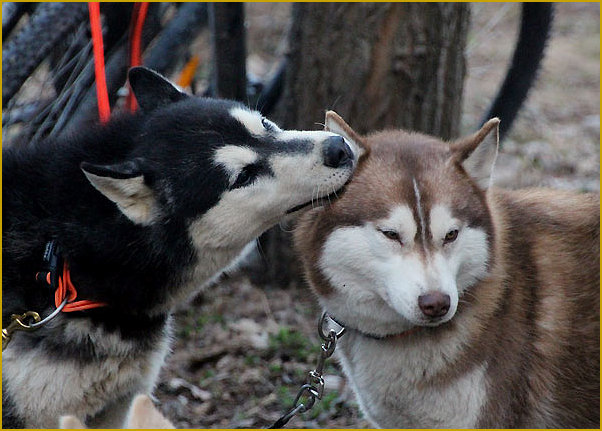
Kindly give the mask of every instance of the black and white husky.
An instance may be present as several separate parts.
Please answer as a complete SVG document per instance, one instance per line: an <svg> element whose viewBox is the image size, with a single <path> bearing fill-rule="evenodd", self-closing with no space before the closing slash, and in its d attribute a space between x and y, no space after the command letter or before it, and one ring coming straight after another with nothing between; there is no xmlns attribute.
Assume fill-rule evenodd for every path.
<svg viewBox="0 0 602 431"><path fill-rule="evenodd" d="M67 264L79 298L107 304L103 307L61 314L35 332L17 332L3 354L3 427L57 427L60 415L72 414L93 427L120 427L133 395L151 391L169 346L170 311L235 258L249 241L277 222L343 187L354 171L357 149L337 134L320 131L285 131L257 113L235 102L188 97L152 70L136 68L129 73L130 82L142 112L114 119L108 124L70 138L3 150L3 328L10 322L10 314L34 310L44 318L55 309L53 290L34 279L41 267L45 249L52 241Z"/></svg>

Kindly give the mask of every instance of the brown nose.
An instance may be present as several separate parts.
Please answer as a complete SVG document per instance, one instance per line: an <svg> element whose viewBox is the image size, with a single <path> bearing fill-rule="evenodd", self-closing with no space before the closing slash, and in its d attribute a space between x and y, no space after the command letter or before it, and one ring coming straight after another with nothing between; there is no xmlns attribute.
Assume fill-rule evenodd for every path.
<svg viewBox="0 0 602 431"><path fill-rule="evenodd" d="M418 301L419 306L424 315L431 317L439 317L443 316L448 312L450 305L450 299L449 295L438 292L431 292L424 295L419 296Z"/></svg>

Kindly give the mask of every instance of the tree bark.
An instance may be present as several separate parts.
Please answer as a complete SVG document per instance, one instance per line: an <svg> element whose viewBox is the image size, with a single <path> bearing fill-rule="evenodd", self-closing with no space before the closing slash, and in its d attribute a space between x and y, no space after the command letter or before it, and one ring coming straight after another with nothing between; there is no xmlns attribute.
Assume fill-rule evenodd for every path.
<svg viewBox="0 0 602 431"><path fill-rule="evenodd" d="M209 3L209 21L212 34L213 73L212 78L212 85L217 97L232 99L242 101L246 101L246 55L244 21L244 5L240 3Z"/></svg>
<svg viewBox="0 0 602 431"><path fill-rule="evenodd" d="M359 134L390 127L401 128L429 133L447 139L457 136L459 132L463 84L466 70L464 52L469 21L469 5L462 3L296 3L293 8L293 22L290 35L284 94L276 107L273 117L286 128L313 129L323 120L326 108L336 110ZM298 267L290 249L290 236L277 227L264 235L261 242L265 257L268 261L267 279L272 282L285 283L298 276Z"/></svg>

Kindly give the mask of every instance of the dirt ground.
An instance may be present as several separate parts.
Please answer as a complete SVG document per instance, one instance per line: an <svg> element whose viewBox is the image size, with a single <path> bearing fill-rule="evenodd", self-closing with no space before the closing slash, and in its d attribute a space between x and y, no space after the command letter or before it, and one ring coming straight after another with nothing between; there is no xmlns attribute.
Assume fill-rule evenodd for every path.
<svg viewBox="0 0 602 431"><path fill-rule="evenodd" d="M308 371L315 366L319 350L319 343L315 328L320 314L308 289L301 281L291 286L253 286L242 273L211 286L177 313L173 352L164 368L156 394L161 410L180 428L260 428L268 426L290 406ZM539 79L503 147L497 166L497 184L508 187L541 185L578 190L599 190L599 3L557 3L554 30ZM465 90L463 128L466 133L474 130L499 85L512 52L520 13L519 5L510 3L481 3L472 5L472 25L467 49L468 73ZM260 76L269 72L277 58L286 48L284 35L288 25L291 5L281 3L247 4L249 69ZM331 360L326 370L326 390L324 399L309 412L289 422L291 428L365 428L370 426L359 411L353 395L335 361Z"/></svg>

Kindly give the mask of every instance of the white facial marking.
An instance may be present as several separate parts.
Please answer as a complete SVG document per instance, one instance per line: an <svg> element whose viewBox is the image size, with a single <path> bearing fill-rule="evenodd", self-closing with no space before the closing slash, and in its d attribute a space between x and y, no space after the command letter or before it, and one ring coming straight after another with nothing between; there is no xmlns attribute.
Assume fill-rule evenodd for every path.
<svg viewBox="0 0 602 431"><path fill-rule="evenodd" d="M442 244L443 239L448 232L452 230L461 228L461 224L458 219L454 218L449 207L441 205L434 205L430 213L430 229L433 236L433 240L436 245Z"/></svg>
<svg viewBox="0 0 602 431"><path fill-rule="evenodd" d="M278 139L283 141L302 140L309 140L314 142L319 141L323 141L327 138L331 136L339 136L336 134L331 132L323 131L309 131L289 130L285 130L278 134Z"/></svg>
<svg viewBox="0 0 602 431"><path fill-rule="evenodd" d="M324 306L336 316L368 332L376 334L388 334L406 330L421 319L417 304L417 298L423 291L426 284L424 263L414 249L414 240L417 228L411 209L406 205L398 205L392 209L388 217L361 226L345 227L334 230L328 237L324 244L319 262L319 267L334 289L336 293L320 299ZM393 230L399 234L402 244L383 235L381 230Z"/></svg>
<svg viewBox="0 0 602 431"><path fill-rule="evenodd" d="M334 290L332 294L320 298L322 306L342 321L371 333L378 334L389 333L389 331L402 331L410 327L407 321L391 307L387 303L383 297L387 296L386 289L394 266L391 262L396 253L392 250L395 246L384 241L388 240L370 225L337 228L329 235L323 246L318 266Z"/></svg>
<svg viewBox="0 0 602 431"><path fill-rule="evenodd" d="M349 178L352 172L352 168L334 169L324 166L320 143L329 135L320 131L321 136L308 132L308 136L315 136L316 144L310 153L276 152L266 159L274 175L260 176L251 186L224 191L215 205L199 218L191 222L188 231L197 252L199 261L192 274L190 283L183 291L187 296L235 258L247 243L281 220L290 209L327 195L341 188ZM218 151L217 159L223 165L230 166L234 172L238 172L240 166L254 162L256 155L251 149L235 147Z"/></svg>
<svg viewBox="0 0 602 431"><path fill-rule="evenodd" d="M319 200L339 190L349 179L353 171L352 165L334 169L324 164L323 144L333 133L321 131L283 131L267 122L274 144L271 148L267 139L262 159L271 169L270 175L259 175L251 185L224 190L215 205L195 220L191 221L188 230L191 241L197 252L198 263L191 272L190 280L182 291L187 296L209 280L218 271L224 268L237 256L247 243L286 217L291 218L299 215L302 210L296 207L309 208L313 205L320 205ZM259 156L252 148L228 145L216 151L214 162L222 166L229 173L231 185L242 167L257 161ZM262 118L259 114L236 107L230 113L251 131L261 125ZM290 149L285 147L293 140L302 140L311 144L305 146L290 144Z"/></svg>
<svg viewBox="0 0 602 431"><path fill-rule="evenodd" d="M335 292L320 298L323 306L340 319L367 332L383 335L393 333L397 328L418 325L437 326L451 319L455 314L462 291L487 274L488 245L486 232L481 229L464 226L462 222L454 217L448 207L441 205L434 206L430 214L430 227L435 237L435 246L426 260L414 240L418 227L412 212L407 205L398 205L393 208L387 218L366 223L361 226L341 227L331 232L324 243L319 262L319 268ZM446 315L438 319L432 319L424 315L418 304L418 297L430 292L439 292L450 296L450 308ZM458 228L459 234L456 240L444 245L443 240L447 231ZM388 238L381 232L389 230L399 233L400 241ZM420 193L416 191L416 199L420 203ZM420 222L425 223L423 215Z"/></svg>
<svg viewBox="0 0 602 431"><path fill-rule="evenodd" d="M394 207L390 214L386 219L380 220L374 223L377 228L383 230L392 230L398 232L405 247L410 246L414 243L414 239L417 231L417 226L411 209L406 205L399 205Z"/></svg>
<svg viewBox="0 0 602 431"><path fill-rule="evenodd" d="M458 245L458 254L456 258L459 264L457 278L457 287L460 293L470 286L474 285L477 281L486 277L488 272L489 253L487 233L480 229L467 227L463 229L461 242Z"/></svg>
<svg viewBox="0 0 602 431"><path fill-rule="evenodd" d="M427 279L426 292L440 292L449 295L450 299L450 306L448 312L438 324L450 320L454 315L457 309L459 297L456 281L457 267L453 259L451 259L440 250L432 254L427 270Z"/></svg>
<svg viewBox="0 0 602 431"><path fill-rule="evenodd" d="M415 179L412 179L413 183L414 193L415 193L417 209L421 226L421 235L423 247L424 247L425 255L427 254L426 241L426 227L423 210L421 204L421 198L419 190L418 185Z"/></svg>
<svg viewBox="0 0 602 431"><path fill-rule="evenodd" d="M215 151L214 162L222 166L226 171L230 177L231 182L245 165L254 163L259 157L257 153L250 148L232 145L227 145Z"/></svg>
<svg viewBox="0 0 602 431"><path fill-rule="evenodd" d="M235 107L229 111L230 115L236 119L242 124L246 127L249 132L254 135L266 135L267 132L262 123L262 117L260 113L256 111L253 111L239 107Z"/></svg>
<svg viewBox="0 0 602 431"><path fill-rule="evenodd" d="M487 263L489 259L489 245L486 232L480 228L464 226L462 222L454 217L449 207L441 205L434 205L430 213L431 227L436 244L442 244L445 234L451 230L458 229L459 233L457 239L453 242L444 246L441 255L446 262L447 271L456 279L456 288L460 294L468 287L487 275Z"/></svg>

